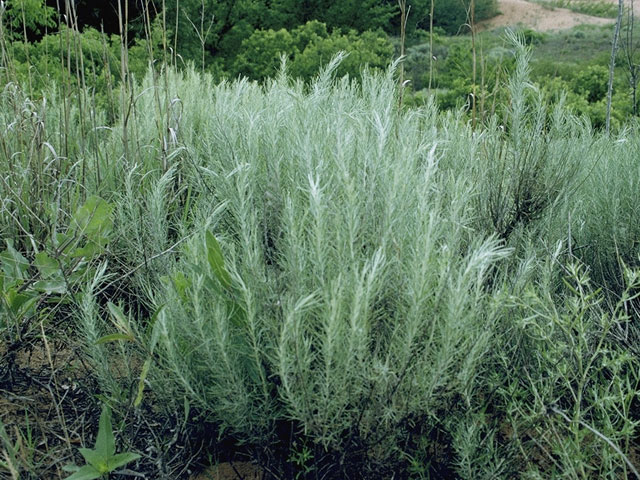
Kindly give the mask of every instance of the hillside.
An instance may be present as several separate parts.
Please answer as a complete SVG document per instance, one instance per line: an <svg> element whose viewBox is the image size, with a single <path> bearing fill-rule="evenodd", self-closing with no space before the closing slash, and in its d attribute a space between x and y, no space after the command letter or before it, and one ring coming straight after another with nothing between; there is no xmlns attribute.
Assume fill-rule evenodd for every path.
<svg viewBox="0 0 640 480"><path fill-rule="evenodd" d="M583 24L604 25L613 23L613 19L597 17L575 12L565 8L551 8L526 0L499 0L499 7L501 14L487 21L481 23L481 30L488 30L505 26L521 26L534 29L538 31L552 31L568 29ZM617 0L609 0L614 4Z"/></svg>

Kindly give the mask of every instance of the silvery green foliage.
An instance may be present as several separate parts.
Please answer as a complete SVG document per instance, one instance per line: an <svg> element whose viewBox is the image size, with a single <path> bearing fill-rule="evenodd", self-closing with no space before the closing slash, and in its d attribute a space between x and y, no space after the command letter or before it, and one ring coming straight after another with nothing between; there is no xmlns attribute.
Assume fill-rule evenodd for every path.
<svg viewBox="0 0 640 480"><path fill-rule="evenodd" d="M157 301L167 305L158 319L163 360L189 399L233 432L258 441L268 436L277 418L291 418L316 442L328 449L339 449L349 436L375 448L379 460L394 454L401 424L411 418L432 418L458 397L471 401L482 361L492 345L493 316L489 307L488 272L509 254L494 238L478 236L471 227L473 179L455 178L438 165L452 132L439 129L433 108L403 113L396 111L392 72L385 76L365 74L361 85L331 77L335 62L308 87L290 82L284 74L264 87L243 81L200 91L199 103L207 116L197 120L201 134L190 150L199 180L211 188L194 204L198 232L183 250L180 262ZM212 247L203 240L205 230L216 237L229 279L224 281L207 257Z"/></svg>
<svg viewBox="0 0 640 480"><path fill-rule="evenodd" d="M218 85L196 71L150 73L135 90L129 123L91 129L91 141L82 141L79 111L72 106L66 123L61 102L35 104L7 86L0 96L0 127L11 134L0 138L2 173L0 236L19 239L24 278L36 251L43 250L52 232L65 232L76 208L98 191L113 208L113 236L91 259L90 268L64 300L78 325L79 337L105 398L124 409L139 399L166 413L209 419L241 441L269 448L284 422L300 440L297 452L304 468L317 469L325 453L341 469L351 461L380 479L379 467L391 471L399 464L424 476L437 461L461 478L570 477L625 478L637 428L637 276L631 268L638 262L637 135L630 130L611 140L559 108L549 112L533 86L526 84L526 51L521 58L510 86L512 104L483 128L470 128L462 112L440 114L432 103L420 109L399 112L393 75L363 74L361 84L333 76L339 57L309 86L292 80L284 72L263 86L243 80ZM116 304L127 328L113 319ZM446 454L433 460L435 448ZM32 142L41 131L45 142Z"/></svg>

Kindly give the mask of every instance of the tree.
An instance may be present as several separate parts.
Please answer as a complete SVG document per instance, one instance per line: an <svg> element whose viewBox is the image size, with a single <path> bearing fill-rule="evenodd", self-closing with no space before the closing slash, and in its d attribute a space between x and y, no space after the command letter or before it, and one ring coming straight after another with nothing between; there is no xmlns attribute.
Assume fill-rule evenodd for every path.
<svg viewBox="0 0 640 480"><path fill-rule="evenodd" d="M32 41L42 37L44 33L45 29L55 26L55 10L47 5L45 0L6 0L6 21L13 37L26 36L26 39Z"/></svg>
<svg viewBox="0 0 640 480"><path fill-rule="evenodd" d="M599 65L591 65L577 72L572 82L572 90L584 98L590 103L594 103L605 99L607 94L607 87L608 71L606 67Z"/></svg>
<svg viewBox="0 0 640 480"><path fill-rule="evenodd" d="M67 15L68 10L74 15L73 24L77 23L79 28L92 27L99 31L103 31L108 34L119 34L118 6L119 1L123 11L128 11L128 22L131 38L137 35L142 35L144 31L144 10L148 5L151 19L160 12L157 7L158 1L147 0L46 0L47 6L58 12L59 16Z"/></svg>
<svg viewBox="0 0 640 480"><path fill-rule="evenodd" d="M368 30L372 30L388 28L389 23L391 19L396 13L397 9L395 5L386 5L382 0L334 0L326 12L323 19L322 12L318 12L317 20L324 21L330 28L335 27L343 29L351 29L361 32Z"/></svg>
<svg viewBox="0 0 640 480"><path fill-rule="evenodd" d="M434 0L433 5L433 26L443 28L447 33L455 34L467 31L466 25L471 0ZM411 0L407 2L411 7L411 12L407 20L407 34L409 35L419 28L428 30L430 27L431 0ZM494 16L498 13L497 0L475 0L475 20L480 21ZM393 20L394 30L398 32L400 23L399 16ZM387 0L392 1L397 2L397 0Z"/></svg>
<svg viewBox="0 0 640 480"><path fill-rule="evenodd" d="M330 29L339 28L346 31L352 29L360 32L381 28L385 29L389 27L391 18L396 14L396 5L385 0L274 0L270 3L267 23L269 28L285 28L292 29L309 21L316 20L326 24Z"/></svg>
<svg viewBox="0 0 640 480"><path fill-rule="evenodd" d="M347 75L351 78L360 79L363 67L383 69L387 67L392 60L393 52L393 47L385 34L379 31L367 31L359 34L355 29L343 34L336 30L326 38L313 40L295 57L290 68L292 75L307 79L311 78L339 52L345 52L349 55L342 61L336 72L337 77Z"/></svg>
<svg viewBox="0 0 640 480"><path fill-rule="evenodd" d="M442 28L449 33L455 34L468 31L468 14L472 0L436 0L434 8L434 24ZM497 4L496 0L475 0L475 21L480 21L494 16L497 12Z"/></svg>
<svg viewBox="0 0 640 480"><path fill-rule="evenodd" d="M293 37L286 29L281 29L277 31L271 29L269 30L257 30L248 38L242 44L242 51L236 58L234 64L234 73L254 79L263 79L275 75L280 63L280 58L283 54L292 59L297 51Z"/></svg>
<svg viewBox="0 0 640 480"><path fill-rule="evenodd" d="M243 41L251 36L254 30L260 27L267 13L267 6L264 0L204 0L204 9L202 0L175 0L166 2L166 25L171 46L185 59L201 59L203 47L194 29L200 24L200 19L203 14L207 25L211 24L204 47L206 60L209 61L215 57L231 58L238 52Z"/></svg>
<svg viewBox="0 0 640 480"><path fill-rule="evenodd" d="M280 65L280 59L283 54L289 59L289 71L293 76L308 79L317 74L320 68L329 62L334 55L341 51L348 52L347 56L338 68L337 75L348 75L353 78L359 78L361 69L366 65L376 68L386 68L393 56L393 47L385 34L380 31L359 33L354 30L344 33L337 28L329 34L326 24L316 21L311 21L290 31L283 29L256 30L249 38L243 41L241 51L234 61L232 72L237 75L243 75L255 80L262 80L275 74Z"/></svg>

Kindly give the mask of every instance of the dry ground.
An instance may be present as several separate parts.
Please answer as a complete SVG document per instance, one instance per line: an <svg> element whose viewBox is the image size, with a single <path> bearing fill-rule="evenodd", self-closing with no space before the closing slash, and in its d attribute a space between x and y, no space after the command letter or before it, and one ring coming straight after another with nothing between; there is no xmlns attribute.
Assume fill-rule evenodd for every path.
<svg viewBox="0 0 640 480"><path fill-rule="evenodd" d="M540 31L549 31L569 29L582 24L602 25L613 24L615 20L596 17L573 12L567 9L558 8L550 9L527 0L499 0L500 15L480 24L480 29L492 29L507 26L521 26ZM606 0L616 4L618 0ZM640 0L634 0L637 6ZM625 4L629 4L629 0L625 0Z"/></svg>

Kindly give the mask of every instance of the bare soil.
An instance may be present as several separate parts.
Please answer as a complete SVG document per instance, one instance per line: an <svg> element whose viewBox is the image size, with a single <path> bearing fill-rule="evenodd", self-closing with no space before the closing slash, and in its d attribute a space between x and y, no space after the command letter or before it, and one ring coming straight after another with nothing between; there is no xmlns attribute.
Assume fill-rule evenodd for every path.
<svg viewBox="0 0 640 480"><path fill-rule="evenodd" d="M194 480L263 480L265 473L260 467L249 462L228 462L212 466L198 475Z"/></svg>
<svg viewBox="0 0 640 480"><path fill-rule="evenodd" d="M489 30L501 27L512 26L520 26L540 31L555 31L569 29L583 24L598 25L607 25L615 23L613 19L595 17L574 12L570 10L561 8L550 9L544 7L539 4L524 0L499 0L499 9L502 14L479 24L480 30ZM607 0L616 4L618 0ZM638 0L634 0L637 6Z"/></svg>

